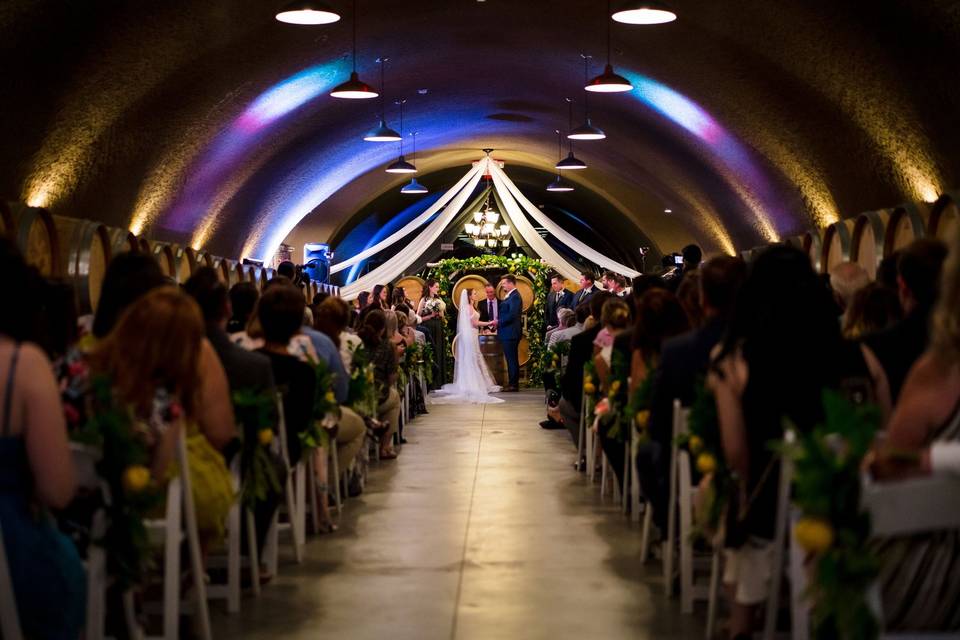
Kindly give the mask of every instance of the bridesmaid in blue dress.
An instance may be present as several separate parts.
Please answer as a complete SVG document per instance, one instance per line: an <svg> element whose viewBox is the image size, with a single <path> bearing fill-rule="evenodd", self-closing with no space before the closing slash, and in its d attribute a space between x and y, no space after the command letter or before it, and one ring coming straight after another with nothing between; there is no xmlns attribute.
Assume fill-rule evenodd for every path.
<svg viewBox="0 0 960 640"><path fill-rule="evenodd" d="M0 313L0 525L23 635L27 638L78 639L83 625L85 605L85 574L77 551L72 542L57 529L47 510L64 508L75 492L75 481L69 449L65 421L51 364L42 350L33 344L19 342L34 331L36 316L30 313L40 307L30 304L36 294L36 276L27 268L17 250L8 241L0 240L0 270L10 277L3 293L4 297L17 305L17 313Z"/></svg>

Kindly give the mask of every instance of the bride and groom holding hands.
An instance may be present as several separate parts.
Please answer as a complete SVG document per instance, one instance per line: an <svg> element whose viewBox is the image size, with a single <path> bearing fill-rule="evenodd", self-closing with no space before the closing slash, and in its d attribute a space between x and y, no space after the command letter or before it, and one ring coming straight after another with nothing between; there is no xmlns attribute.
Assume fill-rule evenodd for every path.
<svg viewBox="0 0 960 640"><path fill-rule="evenodd" d="M516 288L516 277L508 273L500 280L500 286L506 293L504 299L497 301L493 285L487 285L487 298L479 303L480 311L475 308L478 296L476 290L463 290L460 295L456 345L454 379L453 384L447 384L429 398L432 403L498 403L504 400L489 395L492 393L518 391L519 373L519 343L522 336L521 318L522 300ZM508 385L502 389L496 383L480 351L479 332L482 328L495 331L502 347L508 370Z"/></svg>

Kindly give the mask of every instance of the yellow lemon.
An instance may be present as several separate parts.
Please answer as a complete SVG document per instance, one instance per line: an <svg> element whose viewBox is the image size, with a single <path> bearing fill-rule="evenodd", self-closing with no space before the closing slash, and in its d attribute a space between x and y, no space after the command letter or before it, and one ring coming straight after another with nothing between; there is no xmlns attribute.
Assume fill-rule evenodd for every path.
<svg viewBox="0 0 960 640"><path fill-rule="evenodd" d="M151 478L149 469L142 465L130 465L124 470L122 478L122 484L125 491L132 494L139 493L146 489L150 482Z"/></svg>
<svg viewBox="0 0 960 640"><path fill-rule="evenodd" d="M268 446L272 442L274 435L272 430L268 428L263 428L258 433L258 439L259 443L263 446Z"/></svg>
<svg viewBox="0 0 960 640"><path fill-rule="evenodd" d="M366 378L369 383L373 383L374 381L374 375L372 371L368 371Z"/></svg>
<svg viewBox="0 0 960 640"><path fill-rule="evenodd" d="M650 413L649 410L641 410L636 413L635 418L636 423L638 428L642 430L646 429L648 425Z"/></svg>
<svg viewBox="0 0 960 640"><path fill-rule="evenodd" d="M325 396L324 396L326 401L331 404L336 402L336 398L334 392L331 390L326 392Z"/></svg>
<svg viewBox="0 0 960 640"><path fill-rule="evenodd" d="M595 385L589 382L584 384L583 390L586 394L592 396L596 391Z"/></svg>
<svg viewBox="0 0 960 640"><path fill-rule="evenodd" d="M716 459L709 453L704 452L698 455L696 461L696 468L703 474L713 473L716 469Z"/></svg>
<svg viewBox="0 0 960 640"><path fill-rule="evenodd" d="M612 394L616 394L619 390L621 386L621 384L619 380L614 380L611 384L610 389L610 393Z"/></svg>
<svg viewBox="0 0 960 640"><path fill-rule="evenodd" d="M593 380L591 375L587 374L584 377L584 383L591 383Z"/></svg>
<svg viewBox="0 0 960 640"><path fill-rule="evenodd" d="M703 449L704 444L702 438L693 434L689 439L688 443L689 451L695 455L699 454Z"/></svg>
<svg viewBox="0 0 960 640"><path fill-rule="evenodd" d="M796 524L794 530L794 534L799 545L808 552L815 553L821 553L826 551L832 546L834 539L834 531L829 522L819 518L807 517L803 517Z"/></svg>

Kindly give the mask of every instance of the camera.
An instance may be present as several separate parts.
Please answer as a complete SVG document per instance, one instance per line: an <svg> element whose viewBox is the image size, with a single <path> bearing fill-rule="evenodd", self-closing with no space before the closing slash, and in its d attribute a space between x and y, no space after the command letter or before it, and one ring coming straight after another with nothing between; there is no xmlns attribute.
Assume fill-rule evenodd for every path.
<svg viewBox="0 0 960 640"><path fill-rule="evenodd" d="M675 255L674 258L674 264L678 265L683 265L684 260L682 256L680 255Z"/></svg>

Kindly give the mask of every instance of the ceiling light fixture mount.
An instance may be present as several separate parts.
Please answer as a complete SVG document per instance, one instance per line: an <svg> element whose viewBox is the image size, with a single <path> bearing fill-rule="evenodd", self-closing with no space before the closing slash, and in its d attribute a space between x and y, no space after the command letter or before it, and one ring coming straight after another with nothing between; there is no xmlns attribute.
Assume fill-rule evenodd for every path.
<svg viewBox="0 0 960 640"><path fill-rule="evenodd" d="M641 2L629 2L610 15L613 20L620 23L635 25L654 25L663 24L675 21L677 17L676 13L660 2L652 1L645 1Z"/></svg>
<svg viewBox="0 0 960 640"><path fill-rule="evenodd" d="M381 65L380 102L380 114L379 125L365 135L364 140L370 142L396 142L401 140L401 135L391 128L386 123L385 115L384 96L385 96L384 85L385 66L389 59L382 56L376 60Z"/></svg>
<svg viewBox="0 0 960 640"><path fill-rule="evenodd" d="M584 124L574 129L568 134L568 138L579 140L601 140L606 138L605 132L592 124L589 112L589 92L586 91L586 87L589 83L589 63L592 56L585 54L580 54L584 61L584 103L585 119Z"/></svg>
<svg viewBox="0 0 960 640"><path fill-rule="evenodd" d="M602 74L589 81L585 87L587 91L602 93L613 93L626 92L633 89L633 85L625 78L615 73L611 61L611 26L610 21L607 21L607 63ZM610 15L610 1L608 0L607 5L607 15Z"/></svg>
<svg viewBox="0 0 960 640"><path fill-rule="evenodd" d="M353 69L349 80L337 86L331 91L330 96L335 98L348 99L370 99L378 97L379 94L368 84L360 80L356 69L357 53L357 17L356 0L353 1L353 50L352 55L353 65Z"/></svg>
<svg viewBox="0 0 960 640"><path fill-rule="evenodd" d="M341 15L324 3L311 0L295 0L284 5L275 15L277 21L289 24L302 25L322 25L335 23L341 19Z"/></svg>

